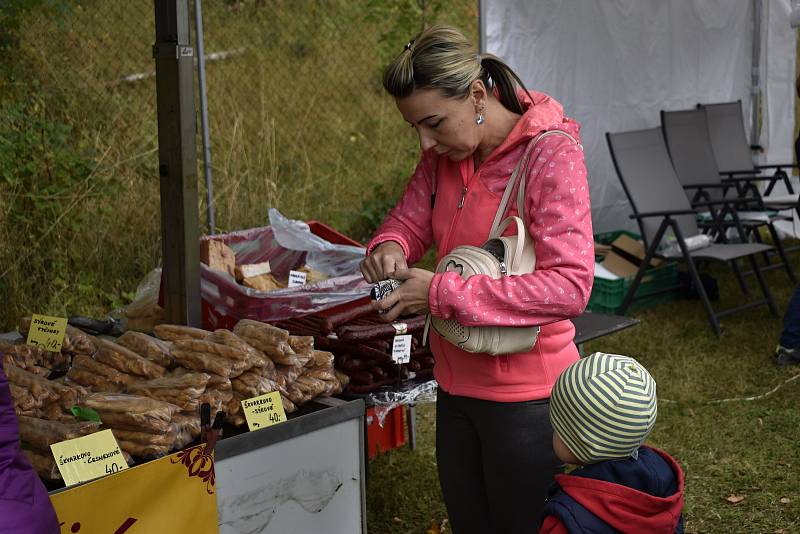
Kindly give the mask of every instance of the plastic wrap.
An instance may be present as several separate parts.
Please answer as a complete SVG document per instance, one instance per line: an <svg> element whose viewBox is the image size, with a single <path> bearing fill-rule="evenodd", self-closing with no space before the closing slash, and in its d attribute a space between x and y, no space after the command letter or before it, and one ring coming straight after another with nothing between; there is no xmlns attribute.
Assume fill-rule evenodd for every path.
<svg viewBox="0 0 800 534"><path fill-rule="evenodd" d="M87 435L97 431L100 423L92 421L80 421L71 424L23 416L18 417L20 437L21 441L25 442L35 448L42 450L48 450L51 444Z"/></svg>
<svg viewBox="0 0 800 534"><path fill-rule="evenodd" d="M290 250L307 252L306 262L309 267L333 277L349 275L359 271L360 262L364 259L366 250L362 247L346 245L333 244L310 232L309 225L302 221L286 219L276 208L269 208L269 215L270 223L274 232L276 241L283 247Z"/></svg>
<svg viewBox="0 0 800 534"><path fill-rule="evenodd" d="M269 261L272 273L277 279L286 280L290 271L306 265L332 277L326 280L301 286L264 292L242 286L226 272L215 270L201 263L201 297L210 306L212 323L219 317L273 321L315 313L367 296L371 287L361 276L358 266L364 255L364 248L333 244L311 233L306 223L287 219L276 212L273 226L256 228L201 239L221 239L235 252L237 264L254 264Z"/></svg>
<svg viewBox="0 0 800 534"><path fill-rule="evenodd" d="M431 402L435 402L438 385L435 380L429 380L422 382L418 382L412 380L401 383L399 388L396 386L388 386L381 388L366 395L371 403L374 405L375 412L379 425L383 428L384 421L389 411L401 405L417 404Z"/></svg>

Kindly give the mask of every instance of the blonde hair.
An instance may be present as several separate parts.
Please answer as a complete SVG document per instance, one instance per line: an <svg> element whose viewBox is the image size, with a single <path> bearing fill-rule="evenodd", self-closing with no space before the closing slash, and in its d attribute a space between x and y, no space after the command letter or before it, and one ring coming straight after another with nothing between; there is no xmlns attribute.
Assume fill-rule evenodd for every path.
<svg viewBox="0 0 800 534"><path fill-rule="evenodd" d="M383 84L387 92L396 98L408 97L415 89L440 89L445 96L452 98L465 98L469 95L471 83L478 79L482 80L489 91L496 89L497 95L503 106L515 113L521 114L525 111L517 95L517 88L525 89L524 84L508 65L499 58L490 54L479 54L470 41L456 28L445 25L435 25L424 30L405 46L403 52L392 61L384 73Z"/></svg>

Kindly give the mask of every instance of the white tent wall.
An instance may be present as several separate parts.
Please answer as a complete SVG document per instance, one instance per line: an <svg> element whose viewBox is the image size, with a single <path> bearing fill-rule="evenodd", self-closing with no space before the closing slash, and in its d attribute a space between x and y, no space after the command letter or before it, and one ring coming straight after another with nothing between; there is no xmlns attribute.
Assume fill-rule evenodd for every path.
<svg viewBox="0 0 800 534"><path fill-rule="evenodd" d="M605 0L590 2L583 0L484 0L480 6L483 49L504 58L530 88L550 94L563 104L567 114L581 123L591 191L595 232L636 227L629 217L631 212L608 153L604 132L649 128L659 125L659 110L689 109L699 103L741 100L749 129L754 2L742 0ZM793 110L794 100L779 93L783 83L774 71L783 69L779 77L786 78L787 52L773 53L774 48L786 49L785 38L779 44L773 26L784 25L783 36L789 31L789 0L764 0L763 34L768 37L762 48L762 77L767 80L765 113L769 113L768 127L769 161L780 159L792 145L793 112L782 122L771 115ZM792 82L787 87L792 91L795 48L791 39Z"/></svg>
<svg viewBox="0 0 800 534"><path fill-rule="evenodd" d="M795 78L797 45L795 29L791 28L789 22L792 9L790 0L766 0L764 22L766 46L762 47L761 62L761 71L765 84L761 143L767 150L764 158L767 163L785 163L793 161L793 138L795 131Z"/></svg>

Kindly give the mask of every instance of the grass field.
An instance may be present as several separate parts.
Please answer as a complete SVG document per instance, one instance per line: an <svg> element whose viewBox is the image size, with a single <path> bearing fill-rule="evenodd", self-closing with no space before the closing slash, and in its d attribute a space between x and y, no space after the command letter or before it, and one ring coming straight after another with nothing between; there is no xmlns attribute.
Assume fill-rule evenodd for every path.
<svg viewBox="0 0 800 534"><path fill-rule="evenodd" d="M669 452L681 463L686 475L686 531L694 533L800 533L800 366L779 369L769 360L782 330L782 320L771 316L766 306L723 319L723 338L716 340L698 301L683 300L631 314L643 322L637 327L586 344L585 353L599 351L631 355L645 365L657 381L660 404L656 427L648 442ZM369 530L380 534L425 533L435 522L438 526L447 516L438 486L434 448L435 408L430 404L418 408L419 447L413 452L405 448L384 453L371 462L367 497ZM793 289L784 271L770 271L767 277L780 309L784 309ZM743 301L732 274L714 269L724 299L718 306ZM785 383L776 392L754 400L716 401L760 396ZM800 254L793 253L795 269L800 269ZM744 497L737 505L725 500L731 497Z"/></svg>

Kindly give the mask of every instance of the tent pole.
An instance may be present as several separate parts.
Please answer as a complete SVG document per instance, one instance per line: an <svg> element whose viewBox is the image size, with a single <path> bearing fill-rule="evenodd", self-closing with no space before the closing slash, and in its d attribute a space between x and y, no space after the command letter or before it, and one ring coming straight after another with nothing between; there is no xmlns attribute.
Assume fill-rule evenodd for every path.
<svg viewBox="0 0 800 534"><path fill-rule="evenodd" d="M762 0L754 0L753 5L753 31L752 54L751 83L751 132L750 141L751 145L760 145L759 110L761 106L760 72L761 42L762 10L763 7Z"/></svg>
<svg viewBox="0 0 800 534"><path fill-rule="evenodd" d="M485 0L478 0L478 30L479 38L478 45L479 53L482 53L486 52L486 18L485 14L486 4Z"/></svg>
<svg viewBox="0 0 800 534"><path fill-rule="evenodd" d="M191 45L188 0L154 0L155 16L155 43L153 48L156 70L156 90L163 268L163 291L166 322L199 327L201 323L197 164L196 157L196 122L193 79L194 71L194 51Z"/></svg>

